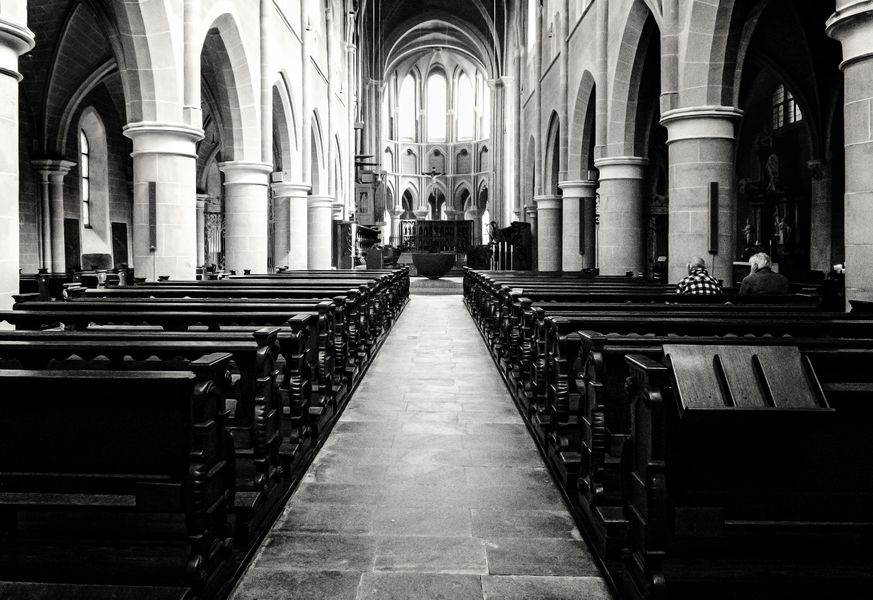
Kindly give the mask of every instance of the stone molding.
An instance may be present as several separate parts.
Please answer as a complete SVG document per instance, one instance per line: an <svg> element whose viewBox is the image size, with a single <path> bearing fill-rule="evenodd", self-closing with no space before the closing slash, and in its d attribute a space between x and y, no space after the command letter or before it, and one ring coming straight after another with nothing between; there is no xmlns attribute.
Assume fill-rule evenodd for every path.
<svg viewBox="0 0 873 600"><path fill-rule="evenodd" d="M332 209L334 199L328 195L310 195L307 200L309 209Z"/></svg>
<svg viewBox="0 0 873 600"><path fill-rule="evenodd" d="M700 106L681 108L667 111L662 115L660 123L668 129L668 145L676 141L706 139L724 139L732 141L735 139L735 124L743 115L743 111L733 107L721 106Z"/></svg>
<svg viewBox="0 0 873 600"><path fill-rule="evenodd" d="M19 82L24 78L18 70L18 57L34 48L35 44L35 34L24 25L0 18L0 73L4 74L15 79Z"/></svg>
<svg viewBox="0 0 873 600"><path fill-rule="evenodd" d="M840 69L845 69L845 67L853 62L873 57L873 0L858 0L838 10L827 20L825 30L826 35L841 42L844 60L840 63Z"/></svg>
<svg viewBox="0 0 873 600"><path fill-rule="evenodd" d="M218 166L220 170L225 176L224 186L228 187L236 185L254 185L266 187L269 183L269 174L272 173L272 167L269 163L240 161L219 162Z"/></svg>
<svg viewBox="0 0 873 600"><path fill-rule="evenodd" d="M38 159L30 162L41 176L50 177L58 177L62 180L77 163L76 162L63 159Z"/></svg>
<svg viewBox="0 0 873 600"><path fill-rule="evenodd" d="M272 191L274 198L278 198L307 197L311 189L310 185L306 183L282 182L275 182L271 184Z"/></svg>
<svg viewBox="0 0 873 600"><path fill-rule="evenodd" d="M617 157L606 157L595 160L595 166L599 171L599 181L601 182L612 180L640 180L644 179L644 169L649 163L648 159L631 156L621 156Z"/></svg>
<svg viewBox="0 0 873 600"><path fill-rule="evenodd" d="M535 206L537 211L561 210L563 197L559 195L539 195L534 197Z"/></svg>
<svg viewBox="0 0 873 600"><path fill-rule="evenodd" d="M559 181L558 186L562 191L564 198L582 198L595 197L597 189L599 185L599 181L583 180Z"/></svg>
<svg viewBox="0 0 873 600"><path fill-rule="evenodd" d="M202 128L196 127L181 123L176 124L159 122L143 121L126 124L123 128L123 134L133 141L133 148L132 157L149 154L174 155L196 159L196 152L195 143L203 139L204 135Z"/></svg>

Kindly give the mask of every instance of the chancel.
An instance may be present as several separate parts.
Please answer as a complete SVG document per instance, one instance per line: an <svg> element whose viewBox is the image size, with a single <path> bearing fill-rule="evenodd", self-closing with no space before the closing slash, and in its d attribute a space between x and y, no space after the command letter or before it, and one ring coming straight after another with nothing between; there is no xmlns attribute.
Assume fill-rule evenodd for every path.
<svg viewBox="0 0 873 600"><path fill-rule="evenodd" d="M47 0L0 1L0 184L5 192L0 204L0 598L126 600L415 599L808 599L854 597L873 582L873 387L873 200L873 0Z"/></svg>

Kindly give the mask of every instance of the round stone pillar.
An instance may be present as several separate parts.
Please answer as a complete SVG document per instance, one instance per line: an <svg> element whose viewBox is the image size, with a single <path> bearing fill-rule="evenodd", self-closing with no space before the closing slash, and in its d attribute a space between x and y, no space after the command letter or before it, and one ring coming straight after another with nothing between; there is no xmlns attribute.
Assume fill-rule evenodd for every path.
<svg viewBox="0 0 873 600"><path fill-rule="evenodd" d="M648 161L642 158L626 156L605 158L595 161L595 166L599 169L600 195L600 220L598 236L598 265L602 274L611 275L623 275L628 272L636 274L644 271L645 255L644 249L643 204L643 191L644 169Z"/></svg>
<svg viewBox="0 0 873 600"><path fill-rule="evenodd" d="M563 214L562 249L562 271L580 271L585 268L595 267L595 198L598 182L586 180L558 182L563 193L562 210Z"/></svg>
<svg viewBox="0 0 873 600"><path fill-rule="evenodd" d="M286 187L292 185L282 182L271 183L273 209L272 214L274 223L273 228L273 254L275 267L291 267L290 250L291 230L290 213L291 191Z"/></svg>
<svg viewBox="0 0 873 600"><path fill-rule="evenodd" d="M537 235L538 242L537 267L538 271L560 271L562 266L562 198L558 195L543 195L534 197L536 207Z"/></svg>
<svg viewBox="0 0 873 600"><path fill-rule="evenodd" d="M873 220L873 170L869 161L873 153L873 62L873 0L836 0L837 10L827 21L826 34L842 43L843 61L840 66L844 74L845 188L845 227L846 299L873 300L873 281L869 276L873 263L873 238L870 234L870 224Z"/></svg>
<svg viewBox="0 0 873 600"><path fill-rule="evenodd" d="M209 197L208 194L197 194L196 205L197 250L197 266L205 266L205 258L206 244L205 240L206 234L206 222L205 209Z"/></svg>
<svg viewBox="0 0 873 600"><path fill-rule="evenodd" d="M267 273L268 217L267 190L269 174L273 171L271 165L265 163L234 161L221 163L218 166L225 176L224 186L225 194L225 246L226 268L240 273L249 268L252 273Z"/></svg>
<svg viewBox="0 0 873 600"><path fill-rule="evenodd" d="M529 223L531 228L531 269L538 268L538 240L537 213L537 207L533 204L523 206L523 210L525 217L525 222Z"/></svg>
<svg viewBox="0 0 873 600"><path fill-rule="evenodd" d="M394 209L390 211L391 221L390 244L399 248L401 244L401 217L404 211L401 209Z"/></svg>
<svg viewBox="0 0 873 600"><path fill-rule="evenodd" d="M123 134L132 140L133 148L134 201L133 220L133 255L136 275L154 281L158 275L166 275L173 279L194 279L197 259L196 242L196 162L195 143L204 137L201 129L185 125L148 122L126 124Z"/></svg>
<svg viewBox="0 0 873 600"><path fill-rule="evenodd" d="M330 269L332 256L332 209L333 199L329 196L308 196L308 268L322 270Z"/></svg>
<svg viewBox="0 0 873 600"><path fill-rule="evenodd" d="M19 133L18 86L21 76L18 70L18 57L35 46L34 35L25 25L27 14L27 2L4 3L0 17L0 134L4 142L4 150L0 155L0 185L3 191L3 197L0 201L0 311L12 307L12 295L19 292L20 249L19 244L19 164L18 145Z"/></svg>
<svg viewBox="0 0 873 600"><path fill-rule="evenodd" d="M48 235L49 252L45 253L44 266L54 273L62 273L66 272L64 222L64 179L76 162L64 160L51 160L45 159L32 162L40 175L43 186L43 236ZM116 262L127 262L127 257L122 261ZM42 242L47 243L45 237Z"/></svg>
<svg viewBox="0 0 873 600"><path fill-rule="evenodd" d="M720 106L703 106L672 110L664 113L661 122L668 130L669 168L669 226L668 249L668 282L678 282L687 274L686 265L692 256L712 256L711 275L729 282L736 251L736 232L737 228L734 149L736 123L743 114L736 108ZM712 184L717 184L718 215L711 215ZM717 218L717 239L710 241L712 218Z"/></svg>
<svg viewBox="0 0 873 600"><path fill-rule="evenodd" d="M287 264L291 270L304 270L308 268L308 195L311 188L309 184L299 183L282 182L273 184L274 200L278 197L287 199L287 213L288 223L286 227L289 235L287 257L280 260L281 254L276 254L276 264ZM276 234L278 238L280 227L277 221Z"/></svg>

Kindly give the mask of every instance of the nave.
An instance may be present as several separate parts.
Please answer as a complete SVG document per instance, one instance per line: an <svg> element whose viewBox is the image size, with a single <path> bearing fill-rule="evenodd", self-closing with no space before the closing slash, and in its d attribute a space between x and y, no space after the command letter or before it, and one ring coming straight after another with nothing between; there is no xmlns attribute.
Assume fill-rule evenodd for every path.
<svg viewBox="0 0 873 600"><path fill-rule="evenodd" d="M459 295L414 296L404 310L316 459L231 597L235 600L294 598L374 599L411 598L473 599L545 598L604 599L611 597L476 329Z"/></svg>

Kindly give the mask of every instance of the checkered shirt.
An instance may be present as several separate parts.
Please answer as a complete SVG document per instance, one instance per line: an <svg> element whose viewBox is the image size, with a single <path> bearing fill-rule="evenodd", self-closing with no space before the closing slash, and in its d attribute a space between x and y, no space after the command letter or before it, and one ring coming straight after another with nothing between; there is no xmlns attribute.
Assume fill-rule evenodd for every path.
<svg viewBox="0 0 873 600"><path fill-rule="evenodd" d="M685 294L706 295L721 294L722 290L717 280L710 276L705 268L697 268L679 282L677 289L677 294Z"/></svg>

